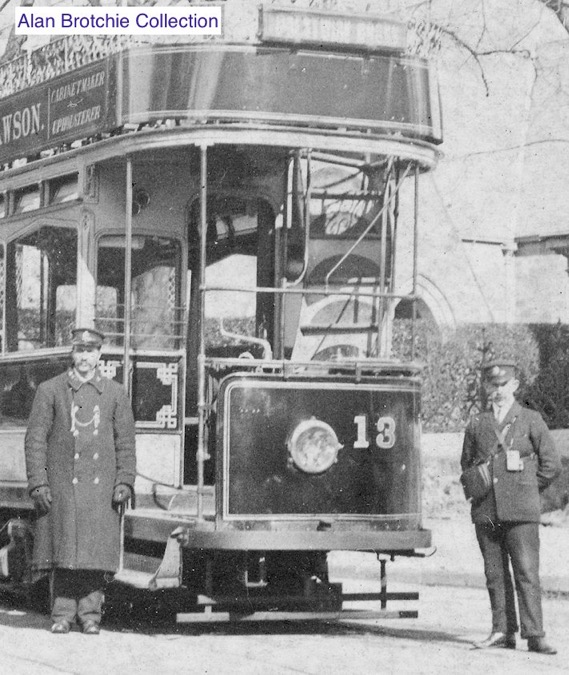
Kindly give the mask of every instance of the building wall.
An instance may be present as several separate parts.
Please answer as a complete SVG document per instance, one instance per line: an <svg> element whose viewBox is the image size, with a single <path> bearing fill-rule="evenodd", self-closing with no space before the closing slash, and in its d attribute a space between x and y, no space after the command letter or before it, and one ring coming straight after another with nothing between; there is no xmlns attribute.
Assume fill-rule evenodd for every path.
<svg viewBox="0 0 569 675"><path fill-rule="evenodd" d="M476 61L451 43L443 43L438 62L444 125L443 157L434 173L423 180L421 271L437 288L458 324L490 321L502 323L569 322L567 259L543 248L547 255L535 255L517 243L518 237L545 237L556 233L569 238L569 219L566 207L566 185L569 162L569 44L567 32L549 12L538 11L528 32L516 43L516 32L536 8L536 3L524 2L527 14L513 11L514 2L496 2L485 17L486 29L481 49L500 50Z"/></svg>
<svg viewBox="0 0 569 675"><path fill-rule="evenodd" d="M516 297L516 318L519 323L569 323L569 278L566 258L561 255L551 254L519 257L515 259L517 288Z"/></svg>

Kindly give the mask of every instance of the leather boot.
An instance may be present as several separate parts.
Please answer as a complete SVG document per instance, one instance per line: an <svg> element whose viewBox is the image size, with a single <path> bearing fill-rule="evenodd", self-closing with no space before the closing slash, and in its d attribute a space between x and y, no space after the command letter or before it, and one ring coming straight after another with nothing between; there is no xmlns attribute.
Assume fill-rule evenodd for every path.
<svg viewBox="0 0 569 675"><path fill-rule="evenodd" d="M65 619L61 619L61 620L54 622L51 627L51 632L55 634L65 634L70 632L71 627L69 622Z"/></svg>
<svg viewBox="0 0 569 675"><path fill-rule="evenodd" d="M528 651L535 652L543 654L551 655L555 655L557 652L557 650L546 642L544 637L534 637L528 637Z"/></svg>
<svg viewBox="0 0 569 675"><path fill-rule="evenodd" d="M515 649L516 647L515 633L492 632L488 638L482 641L474 643L475 648L481 649L494 647L495 648L500 648Z"/></svg>

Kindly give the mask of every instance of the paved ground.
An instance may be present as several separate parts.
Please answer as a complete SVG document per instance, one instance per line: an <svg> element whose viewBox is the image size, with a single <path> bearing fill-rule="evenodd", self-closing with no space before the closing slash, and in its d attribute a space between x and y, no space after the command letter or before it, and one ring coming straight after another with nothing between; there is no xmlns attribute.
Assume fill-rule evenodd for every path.
<svg viewBox="0 0 569 675"><path fill-rule="evenodd" d="M352 675L418 673L459 675L513 672L517 675L569 673L569 600L546 598L544 606L549 638L560 652L554 657L528 653L525 642L519 641L517 650L474 650L471 642L487 635L489 619L487 595L482 589L433 586L398 586L393 590L420 590L420 600L409 603L419 610L419 619L384 619L336 624L304 623L195 627L151 624L125 625L106 625L98 637L85 636L78 632L53 636L48 630L50 623L47 616L0 603L0 673L8 675L166 675ZM378 590L377 582L346 582L348 592Z"/></svg>
<svg viewBox="0 0 569 675"><path fill-rule="evenodd" d="M275 624L197 627L157 624L148 617L134 623L106 623L100 637L89 637L76 632L62 637L49 634L49 617L0 600L0 675L141 675L194 673L208 675L287 675L294 672L309 675L351 675L415 673L504 673L510 670L518 674L569 672L569 554L569 536L566 528L542 527L542 577L547 596L544 600L545 625L549 640L560 650L555 658L528 653L525 642L519 641L517 650L473 650L471 642L487 635L490 623L489 606L482 573L482 562L468 517L428 521L424 524L432 530L436 553L427 559L402 559L388 565L388 590L419 590L419 601L389 603L388 609L419 609L419 619L386 619L336 624ZM334 580L342 580L346 591L378 591L379 566L373 554L337 553L331 555L331 572Z"/></svg>

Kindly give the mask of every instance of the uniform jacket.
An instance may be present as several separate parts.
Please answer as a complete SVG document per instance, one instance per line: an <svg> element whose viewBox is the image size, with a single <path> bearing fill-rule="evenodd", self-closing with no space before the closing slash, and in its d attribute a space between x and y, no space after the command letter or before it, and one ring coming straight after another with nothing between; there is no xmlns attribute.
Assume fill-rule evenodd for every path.
<svg viewBox="0 0 569 675"><path fill-rule="evenodd" d="M461 460L462 470L489 459L492 488L485 498L472 504L472 520L476 523L501 521L540 522L540 491L546 488L561 471L561 459L545 422L538 412L525 408L514 402L503 421L498 424L492 412L481 413L472 417L466 429ZM523 471L508 471L506 467L506 450L498 448L498 439L494 430L502 431L507 428L504 444L505 448L519 451L523 464Z"/></svg>
<svg viewBox="0 0 569 675"><path fill-rule="evenodd" d="M34 568L41 569L55 567L116 571L119 560L119 515L112 505L113 487L122 483L133 487L135 476L135 432L132 410L124 388L117 383L101 376L98 371L92 380L82 383L71 370L39 385L34 399L25 441L25 448L29 491L46 484L50 487L53 500L49 514L38 517L34 542Z"/></svg>

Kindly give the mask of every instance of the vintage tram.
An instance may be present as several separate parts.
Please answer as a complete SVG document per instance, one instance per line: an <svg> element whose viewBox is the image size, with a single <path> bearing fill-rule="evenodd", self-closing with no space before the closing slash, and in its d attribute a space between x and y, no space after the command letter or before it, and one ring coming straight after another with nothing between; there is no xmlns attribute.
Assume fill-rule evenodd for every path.
<svg viewBox="0 0 569 675"><path fill-rule="evenodd" d="M434 167L441 137L437 90L429 63L407 51L407 26L371 14L351 15L263 3L248 16L252 30L237 39L134 45L110 39L65 38L2 66L0 208L0 311L2 315L0 367L0 584L27 587L34 581L29 565L35 515L27 492L23 445L27 419L37 384L68 367L71 326L95 326L107 335L100 367L105 375L123 382L131 397L137 428L136 504L125 510L123 564L116 581L148 591L183 589L184 603L178 621L204 621L417 615L415 610L388 612L388 599L416 599L418 595L386 592L385 559L422 554L432 543L421 519L420 364L392 357L391 331L396 307L413 308L416 297L419 176ZM375 594L349 595L329 579L327 555L332 551L373 551L381 558L382 592ZM373 613L346 609L344 602L372 599L380 605Z"/></svg>

